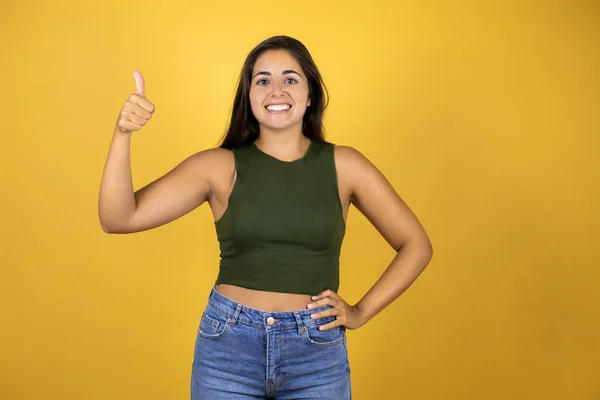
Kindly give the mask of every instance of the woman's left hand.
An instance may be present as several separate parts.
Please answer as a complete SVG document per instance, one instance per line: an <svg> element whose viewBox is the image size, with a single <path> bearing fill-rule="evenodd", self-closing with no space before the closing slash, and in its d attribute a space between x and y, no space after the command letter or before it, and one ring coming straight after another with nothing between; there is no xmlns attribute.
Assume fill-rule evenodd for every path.
<svg viewBox="0 0 600 400"><path fill-rule="evenodd" d="M329 289L317 295L311 297L313 302L306 306L308 309L315 309L327 305L334 307L332 308L312 314L314 320L315 319L331 316L336 316L336 320L322 326L318 329L325 331L342 325L351 330L356 329L367 322L356 306L351 306L336 293Z"/></svg>

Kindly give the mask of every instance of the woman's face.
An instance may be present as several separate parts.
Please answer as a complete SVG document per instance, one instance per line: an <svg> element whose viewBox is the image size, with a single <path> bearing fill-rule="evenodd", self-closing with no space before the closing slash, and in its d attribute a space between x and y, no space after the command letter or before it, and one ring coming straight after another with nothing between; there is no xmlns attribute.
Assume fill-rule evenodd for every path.
<svg viewBox="0 0 600 400"><path fill-rule="evenodd" d="M249 97L252 111L262 129L266 128L270 130L284 130L298 125L301 132L303 116L310 103L308 88L308 82L304 73L295 59L286 50L268 50L261 55L255 63L252 73ZM275 104L280 106L275 109L268 109L267 106Z"/></svg>

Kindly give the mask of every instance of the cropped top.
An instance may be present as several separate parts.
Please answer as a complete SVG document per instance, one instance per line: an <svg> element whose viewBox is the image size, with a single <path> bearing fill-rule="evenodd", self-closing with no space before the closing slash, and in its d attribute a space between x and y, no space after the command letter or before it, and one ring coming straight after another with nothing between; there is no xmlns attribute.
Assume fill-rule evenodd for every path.
<svg viewBox="0 0 600 400"><path fill-rule="evenodd" d="M339 287L339 255L345 232L345 226L338 188L334 156L334 144L313 140L303 158L290 162L282 161L260 150L254 143L233 150L236 172L233 186L225 213L215 224L220 250L219 273L215 284L230 284L256 290L315 295L326 289L337 291Z"/></svg>

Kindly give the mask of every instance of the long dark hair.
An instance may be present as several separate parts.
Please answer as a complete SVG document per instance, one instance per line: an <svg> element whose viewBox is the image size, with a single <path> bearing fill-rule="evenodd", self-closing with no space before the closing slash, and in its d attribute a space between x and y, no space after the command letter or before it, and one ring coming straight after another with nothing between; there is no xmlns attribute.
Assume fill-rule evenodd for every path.
<svg viewBox="0 0 600 400"><path fill-rule="evenodd" d="M242 147L255 141L259 136L259 124L252 112L250 104L249 95L251 84L251 75L256 61L266 50L285 50L296 59L307 77L308 83L308 89L311 105L307 108L303 117L302 128L303 135L313 140L325 142L324 135L323 116L329 100L329 95L318 69L306 47L298 40L288 36L274 36L263 41L250 51L243 65L239 78L228 128L220 147L229 149Z"/></svg>

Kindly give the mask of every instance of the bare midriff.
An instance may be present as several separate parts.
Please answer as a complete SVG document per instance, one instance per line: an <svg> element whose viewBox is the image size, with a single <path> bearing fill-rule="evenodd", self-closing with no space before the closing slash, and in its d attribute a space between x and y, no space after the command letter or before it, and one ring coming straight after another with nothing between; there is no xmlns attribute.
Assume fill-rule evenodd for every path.
<svg viewBox="0 0 600 400"><path fill-rule="evenodd" d="M221 294L237 302L252 308L273 312L286 312L307 309L307 305L311 303L310 295L264 291L245 288L228 284L219 284L214 287Z"/></svg>

